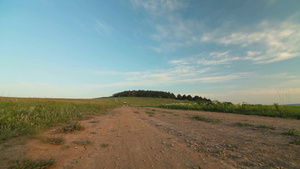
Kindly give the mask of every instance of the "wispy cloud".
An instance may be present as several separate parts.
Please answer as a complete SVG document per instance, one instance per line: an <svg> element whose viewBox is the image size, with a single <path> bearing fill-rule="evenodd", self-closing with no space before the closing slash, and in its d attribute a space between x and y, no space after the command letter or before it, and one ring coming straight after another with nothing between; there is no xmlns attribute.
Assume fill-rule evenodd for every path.
<svg viewBox="0 0 300 169"><path fill-rule="evenodd" d="M202 53L192 56L177 60L173 60L169 61L170 64L179 65L186 65L190 64L197 65L206 65L204 66L214 65L229 64L234 61L239 60L241 60L241 58L237 56L233 55L231 55L230 51L226 51L224 52L216 52L206 53Z"/></svg>
<svg viewBox="0 0 300 169"><path fill-rule="evenodd" d="M153 15L160 15L166 12L172 11L181 8L183 8L185 5L184 1L176 0L131 0L131 2L134 6L139 7L141 7L148 11Z"/></svg>
<svg viewBox="0 0 300 169"><path fill-rule="evenodd" d="M208 53L201 53L184 59L171 61L172 64L177 62L182 64L189 61L198 62L199 64L208 65L228 64L238 60L249 60L256 64L264 64L281 61L300 56L300 33L300 24L289 21L290 22L276 23L263 22L255 26L251 30L235 31L222 30L220 29L214 30L210 33L204 33L201 38L197 38L194 36L200 34L192 28L186 28L187 31L181 31L175 27L172 34L172 29L167 29L165 31L158 31L156 37L161 37L163 40L156 38L157 40L161 41L160 46L155 49L159 52L165 51L168 52L173 52L177 49L182 47L198 45L202 43L216 43L224 46L223 48L228 48L228 50ZM181 32L182 36L172 36L177 31ZM165 32L170 31L169 34ZM186 27L190 27L187 24Z"/></svg>
<svg viewBox="0 0 300 169"><path fill-rule="evenodd" d="M158 42L159 45L154 47L154 50L161 53L171 53L183 47L190 46L194 46L202 42L200 38L202 34L201 32L205 30L205 26L202 22L194 20L187 20L180 17L169 16L166 20L166 23L162 24L156 24L154 28L155 28L155 33L151 34L151 38Z"/></svg>
<svg viewBox="0 0 300 169"><path fill-rule="evenodd" d="M100 21L96 19L95 22L95 28L98 33L102 35L106 34L110 34L113 29L112 27L108 25L103 22Z"/></svg>
<svg viewBox="0 0 300 169"><path fill-rule="evenodd" d="M246 27L234 27L236 23L228 21L230 23L225 22L220 27L211 29L209 25L203 21L190 18L187 19L180 15L177 15L176 10L180 10L186 6L177 0L155 0L151 1L131 0L133 6L142 7L152 14L156 13L160 10L164 10L164 14L158 17L165 22L153 22L153 29L155 30L150 37L158 43L151 48L158 53L173 53L183 48L191 48L207 44L214 44L221 45L224 51L216 51L222 53L231 50L224 57L216 58L206 56L198 61L204 65L230 64L234 61L241 60L249 60L253 63L258 64L266 64L285 60L300 56L300 28L300 24L296 20L294 16L287 18L284 22L276 21L263 21L256 25L249 25Z"/></svg>
<svg viewBox="0 0 300 169"><path fill-rule="evenodd" d="M228 32L226 36L217 31L204 35L202 39L205 42L213 42L229 46L235 45L235 48L240 47L240 49L246 50L245 54L240 53L239 59L244 60L250 60L256 63L269 63L276 62L289 59L295 57L300 57L300 50L298 46L300 46L300 24L295 23L291 21L284 22L280 23L276 22L273 23L264 21L258 25L252 28L256 31L248 30L242 31Z"/></svg>

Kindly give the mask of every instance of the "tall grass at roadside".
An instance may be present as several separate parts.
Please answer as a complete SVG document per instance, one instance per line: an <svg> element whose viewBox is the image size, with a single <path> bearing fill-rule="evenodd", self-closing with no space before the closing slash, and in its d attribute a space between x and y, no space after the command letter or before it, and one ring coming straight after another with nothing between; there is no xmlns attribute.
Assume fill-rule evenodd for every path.
<svg viewBox="0 0 300 169"><path fill-rule="evenodd" d="M164 98L160 98L142 97L120 97L118 98L121 103L123 103L125 102L131 106L140 107L157 107L162 104L180 103L191 103L191 101L183 100L170 99Z"/></svg>
<svg viewBox="0 0 300 169"><path fill-rule="evenodd" d="M13 166L9 167L9 169L45 169L49 168L54 165L55 165L55 160L56 159L52 158L48 160L43 159L37 160L29 159L25 159L19 160L14 162Z"/></svg>
<svg viewBox="0 0 300 169"><path fill-rule="evenodd" d="M23 135L29 135L37 133L39 130L46 129L53 126L74 120L80 120L89 118L102 112L110 108L118 106L113 99L88 99L80 101L76 100L69 100L41 99L28 99L6 98L0 98L0 141L6 140L12 137Z"/></svg>
<svg viewBox="0 0 300 169"><path fill-rule="evenodd" d="M173 109L192 110L210 111L221 112L230 113L241 114L250 115L267 116L272 117L289 118L300 119L300 106L279 106L278 104L270 105L261 105L239 104L232 104L216 102L212 102L210 103L179 103L167 104L163 104L158 107L163 108Z"/></svg>

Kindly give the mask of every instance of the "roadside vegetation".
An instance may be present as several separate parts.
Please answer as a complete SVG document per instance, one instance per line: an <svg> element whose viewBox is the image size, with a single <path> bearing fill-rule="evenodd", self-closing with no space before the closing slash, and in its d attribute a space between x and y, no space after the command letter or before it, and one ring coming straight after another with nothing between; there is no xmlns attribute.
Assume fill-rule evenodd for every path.
<svg viewBox="0 0 300 169"><path fill-rule="evenodd" d="M193 102L186 100L180 100L172 99L160 98L142 97L120 97L118 98L121 103L127 102L125 103L131 106L138 107L157 107L161 105L162 104L182 103L193 103Z"/></svg>
<svg viewBox="0 0 300 169"><path fill-rule="evenodd" d="M13 166L9 167L9 169L46 169L54 165L55 163L55 159L52 158L48 160L40 159L41 160L26 159L18 160L14 162Z"/></svg>
<svg viewBox="0 0 300 169"><path fill-rule="evenodd" d="M60 128L59 128L57 132L62 132L66 133L70 132L72 133L80 131L85 129L85 128L80 122L76 121L77 122L70 122L69 124L65 125Z"/></svg>
<svg viewBox="0 0 300 169"><path fill-rule="evenodd" d="M44 143L47 143L55 145L59 145L64 143L65 139L61 137L43 137L39 139Z"/></svg>
<svg viewBox="0 0 300 169"><path fill-rule="evenodd" d="M273 117L287 118L300 119L300 106L279 106L278 104L268 105L261 105L239 104L234 104L226 102L222 103L223 102L201 102L197 103L180 103L162 104L157 107L171 109L173 109L192 110L209 111L240 114L264 116Z"/></svg>
<svg viewBox="0 0 300 169"><path fill-rule="evenodd" d="M195 115L197 116L193 116L192 118L199 121L209 122L213 123L217 123L221 121L221 120L214 118L212 118L204 117L200 115Z"/></svg>
<svg viewBox="0 0 300 169"><path fill-rule="evenodd" d="M283 133L283 134L293 136L300 136L300 131L299 131L296 129L289 129L289 130Z"/></svg>
<svg viewBox="0 0 300 169"><path fill-rule="evenodd" d="M119 104L115 102L113 98L97 99L44 99L4 98L0 98L0 142L9 139L9 138L24 135L31 135L35 134L40 131L48 128L69 122L69 125L65 126L62 130L76 130L82 127L79 123L71 122L80 120L87 119L100 114L107 110L107 109L117 107Z"/></svg>
<svg viewBox="0 0 300 169"><path fill-rule="evenodd" d="M74 141L70 142L78 145L86 146L84 145L90 145L93 143L91 141L87 140L83 141Z"/></svg>

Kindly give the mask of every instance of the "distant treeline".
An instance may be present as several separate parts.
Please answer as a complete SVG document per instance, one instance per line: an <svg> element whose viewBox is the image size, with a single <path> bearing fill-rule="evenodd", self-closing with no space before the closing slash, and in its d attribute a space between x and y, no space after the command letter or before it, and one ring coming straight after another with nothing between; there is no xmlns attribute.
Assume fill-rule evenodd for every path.
<svg viewBox="0 0 300 169"><path fill-rule="evenodd" d="M112 98L113 97L149 97L166 98L182 100L186 100L200 102L211 102L211 100L204 97L197 96L197 95L193 97L190 95L182 95L178 94L176 97L173 93L160 91L142 90L134 90L130 91L125 91L113 94Z"/></svg>

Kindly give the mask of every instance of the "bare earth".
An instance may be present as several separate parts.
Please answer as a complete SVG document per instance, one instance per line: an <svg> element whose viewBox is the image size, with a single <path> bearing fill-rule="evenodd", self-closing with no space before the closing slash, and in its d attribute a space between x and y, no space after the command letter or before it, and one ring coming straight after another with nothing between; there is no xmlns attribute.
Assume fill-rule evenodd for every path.
<svg viewBox="0 0 300 169"><path fill-rule="evenodd" d="M125 106L113 110L108 115L100 116L80 122L87 128L77 133L66 133L54 134L52 129L42 134L49 137L64 137L65 141L63 145L54 145L43 143L38 139L33 139L28 142L23 144L19 144L8 142L0 146L0 162L4 163L0 167L6 168L9 160L26 157L50 159L52 157L56 159L56 164L53 168L97 169L101 168L105 169L118 168L126 169L133 168L153 168L157 169L168 168L208 168L292 168L300 168L300 146L288 143L297 139L296 136L288 136L281 133L293 128L300 130L300 121L296 120L264 117L210 112L192 111L172 110L153 108L137 108ZM201 115L205 117L216 118L222 121L218 123L214 123L197 121L190 117L194 115ZM87 140L92 141L92 145L78 145L71 142L73 141L85 141ZM263 125L275 126L276 130L261 129L255 126ZM253 126L240 127L233 124L239 122L252 124ZM91 121L97 121L97 123L91 123ZM148 116L150 111L153 115Z"/></svg>

